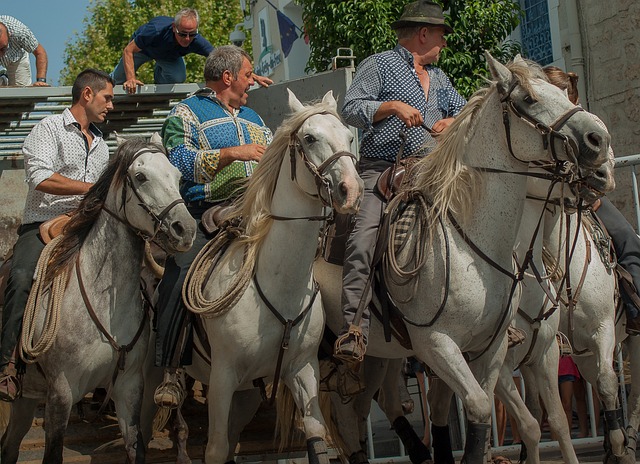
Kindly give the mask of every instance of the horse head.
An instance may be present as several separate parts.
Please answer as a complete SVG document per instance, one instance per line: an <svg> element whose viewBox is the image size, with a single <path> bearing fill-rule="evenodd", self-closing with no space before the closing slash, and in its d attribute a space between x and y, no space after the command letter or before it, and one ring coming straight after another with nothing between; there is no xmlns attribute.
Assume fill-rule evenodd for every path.
<svg viewBox="0 0 640 464"><path fill-rule="evenodd" d="M337 113L337 104L332 91L328 91L318 105L325 108L322 112L316 111L307 118L302 123L292 135L290 148L292 176L306 193L316 192L326 206L332 206L338 213L354 213L359 207L364 185L355 168L355 157L350 151L353 135L340 119ZM289 106L293 114L308 111L310 107L303 105L289 89ZM302 159L303 163L295 163L298 157Z"/></svg>
<svg viewBox="0 0 640 464"><path fill-rule="evenodd" d="M569 161L584 169L596 169L606 161L610 142L610 134L598 124L591 115L569 101L561 90L547 81L540 67L532 63L528 63L518 55L509 66L503 65L486 52L487 62L503 108L503 121L507 142L512 155L522 161L546 160L555 162L560 161ZM538 143L531 143L531 129L539 133Z"/></svg>
<svg viewBox="0 0 640 464"><path fill-rule="evenodd" d="M114 158L122 166L115 169L116 173L111 184L121 184L119 189L111 189L105 203L105 208L147 240L152 240L170 253L189 250L195 238L196 222L189 213L179 192L180 172L169 161L161 144L154 142L152 137L152 142L137 140L129 140L119 145Z"/></svg>

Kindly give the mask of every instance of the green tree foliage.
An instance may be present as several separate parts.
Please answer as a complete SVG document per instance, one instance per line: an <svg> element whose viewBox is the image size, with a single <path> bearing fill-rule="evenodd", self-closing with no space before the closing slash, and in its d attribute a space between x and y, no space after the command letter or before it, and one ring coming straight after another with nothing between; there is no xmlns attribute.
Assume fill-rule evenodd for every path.
<svg viewBox="0 0 640 464"><path fill-rule="evenodd" d="M198 10L200 17L199 32L215 46L229 44L228 37L236 24L242 21L243 16L238 0L218 0L214 2L209 0L92 0L87 16L84 21L84 30L78 34L66 45L64 58L67 66L61 73L60 81L65 85L71 85L77 74L85 68L92 67L111 72L121 57L124 48L137 28L154 17L162 15L173 17L181 8L190 7ZM187 72L187 82L203 82L203 70L205 58L195 54L190 54L185 57ZM153 63L147 63L139 69L137 75L139 79L146 83L153 83Z"/></svg>
<svg viewBox="0 0 640 464"><path fill-rule="evenodd" d="M507 61L520 52L520 45L514 41L504 41L519 23L522 12L516 0L437 0L445 9L448 23L455 29L447 38L448 46L443 50L438 64L449 76L459 92L467 97L481 86L488 71L483 55L484 50L488 50L501 61ZM309 70L323 71L328 69L338 47L351 47L359 61L375 53L393 48L397 41L389 25L401 15L403 7L410 0L296 0L302 5L305 27L310 40L311 53L308 65Z"/></svg>

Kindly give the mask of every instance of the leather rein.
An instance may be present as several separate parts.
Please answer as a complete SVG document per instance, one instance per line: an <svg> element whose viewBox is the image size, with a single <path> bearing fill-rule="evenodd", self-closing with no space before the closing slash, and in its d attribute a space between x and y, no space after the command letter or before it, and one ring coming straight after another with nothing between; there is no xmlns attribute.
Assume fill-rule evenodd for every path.
<svg viewBox="0 0 640 464"><path fill-rule="evenodd" d="M525 122L536 130L543 137L543 147L547 150L553 163L547 173L533 173L526 171L510 171L485 167L477 167L473 168L483 172L501 174L512 174L543 179L552 181L545 202L550 202L550 196L555 185L560 182L565 182L570 179L569 185L574 183L575 171L566 169L566 163L558 158L554 143L555 139L560 139L563 143L565 153L574 166L577 162L576 147L567 136L559 132L574 114L584 110L580 107L575 106L560 116L552 123L548 125L519 110L513 101L511 95L513 91L519 84L518 80L514 79L505 95L500 100L502 107L503 123L508 149L511 156L519 162L525 164L529 163L518 158L513 151L511 139L511 127L509 113L513 113L517 118ZM484 354L498 337L509 313L509 308L519 282L523 280L526 270L531 267L538 282L548 296L552 296L550 289L542 283L542 279L533 261L533 246L539 232L544 213L539 218L524 259L521 264L516 263L517 270L515 274L499 265L480 249L466 234L449 210L447 214L449 221L472 250L492 267L511 279L512 283L508 301L503 310L500 321L490 341L476 357L467 360L471 362ZM448 298L450 266L450 251L446 232L444 233L446 243L446 267L445 292L439 308L432 319L425 323L413 321L402 313L402 318L406 323L419 327L428 327L433 325L443 312ZM557 307L557 298L554 296L554 307ZM443 231L445 224L441 224Z"/></svg>
<svg viewBox="0 0 640 464"><path fill-rule="evenodd" d="M118 216L104 205L102 209L111 216L131 229L146 242L154 239L170 210L179 204L184 204L184 199L179 199L174 201L157 214L145 203L134 185L131 175L127 171L127 176L122 191L122 203L120 208L123 212L124 219ZM96 417L100 415L107 405L111 397L111 392L120 371L124 371L126 360L126 354L131 351L141 336L147 323L148 317L142 317L139 327L132 340L126 345L119 344L100 321L88 297L80 268L80 252L78 252L75 265L78 283L82 298L89 315L100 333L104 336L118 356L118 360L106 395L100 407ZM132 191L139 201L139 205L153 218L155 224L153 233L149 234L133 226L127 218L126 209L127 189ZM142 149L134 155L129 166L140 156L147 153L155 153L150 149ZM147 312L150 307L150 302L141 291Z"/></svg>

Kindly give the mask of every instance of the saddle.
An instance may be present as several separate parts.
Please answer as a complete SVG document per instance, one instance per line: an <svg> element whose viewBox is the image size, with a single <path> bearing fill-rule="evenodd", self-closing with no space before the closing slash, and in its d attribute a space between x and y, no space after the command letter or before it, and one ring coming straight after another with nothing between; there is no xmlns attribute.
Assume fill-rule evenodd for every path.
<svg viewBox="0 0 640 464"><path fill-rule="evenodd" d="M39 228L40 235L44 243L47 244L52 240L63 233L64 228L69 221L71 217L71 213L65 213L42 223Z"/></svg>
<svg viewBox="0 0 640 464"><path fill-rule="evenodd" d="M201 225L205 232L210 235L215 235L216 233L221 227L229 215L232 208L230 202L221 202L212 206L204 212L201 218Z"/></svg>
<svg viewBox="0 0 640 464"><path fill-rule="evenodd" d="M411 186L416 172L413 168L420 158L410 157L402 160L386 169L379 177L376 184L377 193L387 203L396 196ZM373 301L369 303L369 312L383 323L386 338L389 342L393 335L404 348L411 349L411 341L405 324L400 313L390 300L386 291L375 292L379 302L379 307ZM334 222L328 230L323 252L323 258L329 263L337 265L343 265L347 239L353 230L353 215L337 214ZM381 232L378 236L378 240L375 247L374 260L374 266L376 266L388 243L387 227L383 227L383 223L389 220L388 215L384 214L381 223ZM375 284L379 289L384 284L377 278Z"/></svg>

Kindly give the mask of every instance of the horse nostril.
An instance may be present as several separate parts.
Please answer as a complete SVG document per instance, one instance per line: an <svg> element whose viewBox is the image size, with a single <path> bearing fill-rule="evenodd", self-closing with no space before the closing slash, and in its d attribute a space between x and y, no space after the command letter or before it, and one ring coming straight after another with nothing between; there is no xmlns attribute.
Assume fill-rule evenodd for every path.
<svg viewBox="0 0 640 464"><path fill-rule="evenodd" d="M340 192L346 195L348 192L348 187L346 183L346 182L342 181L344 182L340 182L339 187Z"/></svg>
<svg viewBox="0 0 640 464"><path fill-rule="evenodd" d="M596 132L588 132L585 136L585 141L587 145L596 149L600 148L602 144L602 136Z"/></svg>
<svg viewBox="0 0 640 464"><path fill-rule="evenodd" d="M172 231L176 237L180 237L184 235L185 230L181 222L180 221L179 221L172 222L171 227Z"/></svg>

